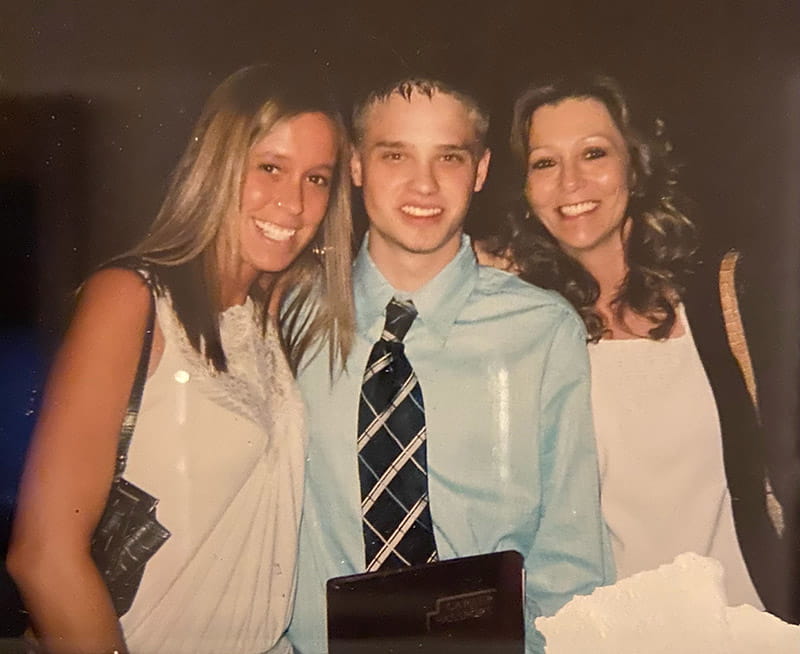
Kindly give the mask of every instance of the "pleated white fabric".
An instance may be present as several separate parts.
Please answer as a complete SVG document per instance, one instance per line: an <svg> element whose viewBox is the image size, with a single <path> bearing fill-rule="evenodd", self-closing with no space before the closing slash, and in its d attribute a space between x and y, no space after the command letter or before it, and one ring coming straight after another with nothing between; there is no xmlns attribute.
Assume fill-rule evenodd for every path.
<svg viewBox="0 0 800 654"><path fill-rule="evenodd" d="M291 652L282 636L290 616L294 592L297 534L301 507L305 433L301 401L273 328L262 339L251 302L229 309L221 317L221 333L230 371L224 374L213 374L188 343L167 299L158 299L158 323L165 337L165 348L157 369L146 384L139 418L132 442L126 478L160 499L156 515L173 535L150 562L130 612L121 619L131 654L232 653Z"/></svg>

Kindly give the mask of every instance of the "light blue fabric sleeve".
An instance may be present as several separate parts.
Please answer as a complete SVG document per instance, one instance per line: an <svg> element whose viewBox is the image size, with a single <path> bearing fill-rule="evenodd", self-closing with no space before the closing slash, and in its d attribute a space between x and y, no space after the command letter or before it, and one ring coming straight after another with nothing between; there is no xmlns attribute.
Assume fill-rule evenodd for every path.
<svg viewBox="0 0 800 654"><path fill-rule="evenodd" d="M595 587L615 582L615 573L609 538L601 515L599 491L599 475L591 409L589 364L583 325L571 314L557 328L548 353L540 389L541 423L538 427L540 454L541 509L538 527L531 549L526 554L526 652L544 652L544 638L534 627L533 620L540 615L552 615L575 595L589 594Z"/></svg>

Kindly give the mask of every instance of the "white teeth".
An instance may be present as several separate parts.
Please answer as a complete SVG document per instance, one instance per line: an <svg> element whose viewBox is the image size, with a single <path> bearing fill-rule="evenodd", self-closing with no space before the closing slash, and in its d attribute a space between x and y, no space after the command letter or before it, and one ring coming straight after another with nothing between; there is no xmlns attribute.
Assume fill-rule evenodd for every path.
<svg viewBox="0 0 800 654"><path fill-rule="evenodd" d="M579 203L561 206L559 209L561 213L567 216L576 216L589 211L593 209L599 205L599 202L595 201L586 201Z"/></svg>
<svg viewBox="0 0 800 654"><path fill-rule="evenodd" d="M409 215L417 217L431 217L442 213L443 209L439 207L433 207L427 208L409 205L403 205L400 210Z"/></svg>
<svg viewBox="0 0 800 654"><path fill-rule="evenodd" d="M292 237L297 231L296 229L282 227L273 223L264 221L254 220L255 224L266 237L276 241L285 241Z"/></svg>

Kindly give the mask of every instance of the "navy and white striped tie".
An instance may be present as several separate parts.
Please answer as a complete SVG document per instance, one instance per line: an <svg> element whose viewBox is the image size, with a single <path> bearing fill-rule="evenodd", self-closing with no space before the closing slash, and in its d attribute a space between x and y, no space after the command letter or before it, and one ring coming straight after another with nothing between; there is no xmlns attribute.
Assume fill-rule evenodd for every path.
<svg viewBox="0 0 800 654"><path fill-rule="evenodd" d="M421 387L404 351L403 339L417 315L413 303L392 299L386 309L386 321L381 338L373 347L365 371L359 405L358 452L366 568L368 572L419 564L437 560L428 496L425 413Z"/></svg>

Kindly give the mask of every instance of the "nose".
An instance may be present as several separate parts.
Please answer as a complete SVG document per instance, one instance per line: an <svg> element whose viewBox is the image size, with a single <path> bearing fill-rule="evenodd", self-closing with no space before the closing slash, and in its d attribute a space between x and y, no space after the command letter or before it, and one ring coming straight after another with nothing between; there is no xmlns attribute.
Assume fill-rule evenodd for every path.
<svg viewBox="0 0 800 654"><path fill-rule="evenodd" d="M412 188L421 194L428 195L435 193L439 188L435 170L431 162L423 161L419 161L414 169L412 180Z"/></svg>
<svg viewBox="0 0 800 654"><path fill-rule="evenodd" d="M580 187L583 182L583 176L581 167L579 161L565 161L562 166L561 184L564 189L570 191L574 190Z"/></svg>
<svg viewBox="0 0 800 654"><path fill-rule="evenodd" d="M287 180L278 188L277 198L275 204L292 215L296 216L302 214L304 205L302 180Z"/></svg>

